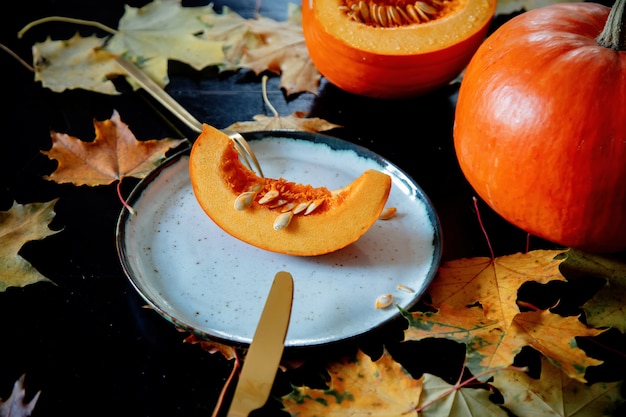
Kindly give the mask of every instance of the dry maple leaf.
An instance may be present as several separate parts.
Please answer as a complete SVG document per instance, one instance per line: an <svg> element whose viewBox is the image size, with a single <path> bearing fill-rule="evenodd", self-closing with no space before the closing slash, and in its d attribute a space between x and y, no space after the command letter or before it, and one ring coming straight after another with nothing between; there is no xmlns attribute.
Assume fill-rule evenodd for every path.
<svg viewBox="0 0 626 417"><path fill-rule="evenodd" d="M281 75L280 87L285 90L288 96L295 93L306 92L317 94L321 78L321 75L311 60L304 38L301 20L301 6L289 3L288 20L284 22L277 22L271 19L261 18L249 21L251 31L261 37L265 43L254 48L249 48L244 55L240 63L241 67L252 69L257 75L268 70Z"/></svg>
<svg viewBox="0 0 626 417"><path fill-rule="evenodd" d="M60 183L69 183L92 186L107 185L127 177L143 178L151 171L162 162L165 152L183 143L186 139L137 140L127 125L121 121L118 111L114 111L111 119L103 121L94 121L96 135L93 142L87 142L63 133L51 132L52 148L48 151L42 151L47 157L58 160L58 166L54 172L45 178Z"/></svg>
<svg viewBox="0 0 626 417"><path fill-rule="evenodd" d="M228 360L232 360L236 358L236 354L235 349L231 346L209 340L201 339L193 334L184 339L184 343L197 344L204 350L212 354L216 353L220 353L224 358Z"/></svg>
<svg viewBox="0 0 626 417"><path fill-rule="evenodd" d="M301 22L301 6L288 3L288 20L282 22L260 16L253 19L243 19L231 10L225 7L221 15L208 14L201 19L212 27L203 33L203 38L212 40L225 42L225 52L226 60L220 69L232 69L247 68L259 74L265 71L270 71L281 75L280 86L289 95L304 92L317 93L320 81L321 75L311 60L305 42Z"/></svg>
<svg viewBox="0 0 626 417"><path fill-rule="evenodd" d="M585 325L576 317L563 317L548 311L520 312L516 302L518 288L524 283L530 281L545 283L555 280L565 280L558 267L563 261L554 258L563 251L534 251L526 254L519 254L497 258L494 262L487 258L464 259L449 262L441 266L438 276L429 289L436 312L424 312L404 313L410 325L405 332L405 340L420 340L427 337L446 338L466 345L467 366L475 374L512 364L515 356L525 346L531 346L559 365L570 377L582 381L587 367L598 365L602 362L588 357L576 344L576 336L594 336L603 332Z"/></svg>
<svg viewBox="0 0 626 417"><path fill-rule="evenodd" d="M561 368L568 376L584 383L586 367L599 365L603 362L589 357L577 346L576 337L595 336L604 331L587 327L576 317L563 317L548 311L536 311L517 313L509 327L500 322L486 318L479 307L464 308L460 307L454 308L444 304L437 312L422 312L404 313L410 325L405 331L405 340L421 340L427 338L443 338L466 344L466 365L474 375L484 374L492 370L508 366L513 363L516 356L526 345L536 349Z"/></svg>
<svg viewBox="0 0 626 417"><path fill-rule="evenodd" d="M297 111L286 117L281 117L270 101L267 94L267 76L263 76L262 81L262 97L266 105L274 115L271 117L264 115L256 115L253 117L254 121L235 122L226 128L241 133L262 130L290 130L312 132L314 133L341 127L343 127L320 118L305 118L307 112Z"/></svg>
<svg viewBox="0 0 626 417"><path fill-rule="evenodd" d="M590 299L582 307L588 324L595 327L614 327L622 332L626 332L626 262L623 255L621 257L596 255L579 252L570 249L563 264L569 269L574 271L605 280L605 285Z"/></svg>
<svg viewBox="0 0 626 417"><path fill-rule="evenodd" d="M419 407L420 412L419 417L487 417L508 417L507 412L488 398L492 394L489 390L464 387L468 383L458 383L454 386L449 384L437 376L425 373L423 379L423 389L422 396ZM520 371L510 371L508 372L515 373Z"/></svg>
<svg viewBox="0 0 626 417"><path fill-rule="evenodd" d="M415 379L385 351L377 361L372 361L370 357L359 350L356 357L330 364L328 368L330 379L327 389L315 389L304 386L300 387L295 387L291 393L281 398L285 410L293 416L299 417L333 415L357 416L361 415L380 416L417 416L416 408L418 404L422 390L422 379Z"/></svg>
<svg viewBox="0 0 626 417"><path fill-rule="evenodd" d="M26 242L43 239L59 232L49 229L48 225L55 216L53 209L57 199L43 203L34 203L22 205L14 202L12 206L8 211L0 212L0 240L2 244L0 248L0 292L4 291L9 287L21 287L38 282L52 282L35 269L30 263L20 256L18 252Z"/></svg>
<svg viewBox="0 0 626 417"><path fill-rule="evenodd" d="M590 385L571 379L567 375L544 359L542 359L541 368L541 377L537 379L532 378L525 373L505 371L496 374L493 383L500 391L504 398L504 406L518 416L549 417L608 417L612 415L612 411L625 401L620 392L623 381L610 383L601 382Z"/></svg>
<svg viewBox="0 0 626 417"><path fill-rule="evenodd" d="M4 402L0 400L0 417L25 417L30 416L35 406L40 395L38 391L28 403L24 402L25 397L24 380L26 375L22 375L14 384L12 392L8 399Z"/></svg>
<svg viewBox="0 0 626 417"><path fill-rule="evenodd" d="M517 304L517 291L521 284L530 281L534 281L543 284L552 281L566 281L558 267L563 260L554 259L564 251L552 250L536 250L524 254L520 253L499 257L493 259L484 257L468 258L446 262L439 268L438 275L431 285L428 291L435 307L445 303L453 307L463 307L477 303L481 304L487 318L501 321L506 327L520 310Z"/></svg>
<svg viewBox="0 0 626 417"><path fill-rule="evenodd" d="M35 72L35 81L40 81L44 87L56 92L80 88L104 94L114 95L119 94L113 82L109 80L109 75L121 72L117 64L111 57L109 53L104 52L100 49L103 45L103 39L94 36L88 37L82 37L77 33L70 40L56 41L49 39L43 42L35 44L32 49Z"/></svg>
<svg viewBox="0 0 626 417"><path fill-rule="evenodd" d="M200 70L206 67L220 64L225 59L223 51L225 47L224 42L205 39L200 36L206 30L211 29L200 18L207 14L215 14L212 4L205 6L182 6L180 1L164 0L155 0L140 8L136 8L126 5L124 14L120 19L117 30L106 45L107 50L116 54L124 54L132 60L154 80L163 87L170 81L167 74L168 63L170 59L188 64L195 69Z"/></svg>
<svg viewBox="0 0 626 417"><path fill-rule="evenodd" d="M255 115L252 121L235 122L226 128L232 130L242 133L261 130L291 130L311 132L319 132L334 129L342 126L327 121L320 118L309 118L305 117L308 112L297 111L287 116L277 116Z"/></svg>
<svg viewBox="0 0 626 417"><path fill-rule="evenodd" d="M38 43L33 46L36 78L43 86L58 92L78 88L108 94L119 94L109 79L116 75L129 75L115 62L115 55L121 55L133 62L162 88L169 84L168 61L173 60L185 63L198 70L215 65L220 71L247 68L259 73L267 70L281 74L281 86L288 95L301 92L317 93L321 76L311 61L305 45L300 20L300 6L289 4L289 20L281 22L266 18L244 19L226 7L221 15L216 13L211 4L204 6L183 6L177 0L155 0L140 8L126 7L117 29L108 27L99 22L55 16L43 18L30 23L18 33L19 37L36 25L53 21L92 26L109 33L108 37L99 38L94 36L84 38L77 34L69 41L50 41ZM136 90L140 86L129 76L128 81Z"/></svg>

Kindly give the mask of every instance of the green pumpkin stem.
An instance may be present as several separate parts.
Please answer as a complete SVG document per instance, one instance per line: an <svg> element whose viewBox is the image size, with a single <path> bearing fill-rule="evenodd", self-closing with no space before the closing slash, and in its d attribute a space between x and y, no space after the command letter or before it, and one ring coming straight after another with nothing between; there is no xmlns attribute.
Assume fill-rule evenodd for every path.
<svg viewBox="0 0 626 417"><path fill-rule="evenodd" d="M626 51L626 0L616 0L611 10L606 23L602 31L596 39L596 42L601 46L613 49L617 51Z"/></svg>

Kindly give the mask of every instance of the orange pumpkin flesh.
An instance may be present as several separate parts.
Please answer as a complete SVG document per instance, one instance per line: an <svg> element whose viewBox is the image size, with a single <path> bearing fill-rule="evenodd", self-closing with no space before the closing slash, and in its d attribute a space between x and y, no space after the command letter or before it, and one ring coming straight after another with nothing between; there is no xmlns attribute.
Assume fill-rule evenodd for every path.
<svg viewBox="0 0 626 417"><path fill-rule="evenodd" d="M192 147L189 165L192 188L199 203L208 216L228 234L249 244L273 252L299 256L315 256L336 251L356 241L371 227L383 210L389 195L391 186L391 176L379 171L368 170L344 188L332 192L323 187L316 188L309 185L298 184L281 179L261 178L242 164L230 138L222 132L205 124L202 132ZM289 224L281 230L274 230L274 223L290 203L314 202L319 205L308 214L294 214ZM235 209L235 202L242 193L252 190L257 192L252 205L242 210ZM271 202L260 205L259 200L271 190L278 190L281 195ZM276 207L279 199L286 200L284 205Z"/></svg>
<svg viewBox="0 0 626 417"><path fill-rule="evenodd" d="M441 5L441 11L420 23L408 23L411 14L406 11L417 3L401 0L370 0L366 2L337 0L302 0L302 22L304 36L309 54L316 67L331 83L351 93L378 98L404 98L423 94L449 83L463 70L484 38L496 8L496 0L451 0L434 3ZM344 10L353 4L364 5L378 13L381 6L387 14L402 15L399 25L384 17L376 19L387 22L384 26L361 22L362 18Z"/></svg>
<svg viewBox="0 0 626 417"><path fill-rule="evenodd" d="M626 51L600 46L596 40L607 20L609 7L591 3L553 5L527 12L507 22L485 41L469 64L460 87L455 117L454 138L457 157L463 172L480 197L505 219L529 233L564 246L592 252L618 252L626 248Z"/></svg>

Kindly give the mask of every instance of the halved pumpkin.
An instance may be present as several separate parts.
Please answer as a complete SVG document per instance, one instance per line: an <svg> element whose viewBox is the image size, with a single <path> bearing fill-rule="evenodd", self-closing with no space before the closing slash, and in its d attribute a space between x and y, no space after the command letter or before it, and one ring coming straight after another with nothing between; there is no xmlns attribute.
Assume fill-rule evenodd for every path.
<svg viewBox="0 0 626 417"><path fill-rule="evenodd" d="M426 93L447 84L460 74L484 39L496 9L497 0L302 0L302 23L304 37L309 54L316 67L332 84L351 93L378 98L406 98Z"/></svg>
<svg viewBox="0 0 626 417"><path fill-rule="evenodd" d="M343 248L359 239L379 217L387 201L391 187L391 176L376 170L368 170L344 188L332 191L326 188L294 183L283 179L260 178L242 163L230 137L217 129L204 124L203 130L192 147L189 165L191 183L195 195L201 207L216 224L231 236L259 248L278 253L301 256L313 256L332 252Z"/></svg>

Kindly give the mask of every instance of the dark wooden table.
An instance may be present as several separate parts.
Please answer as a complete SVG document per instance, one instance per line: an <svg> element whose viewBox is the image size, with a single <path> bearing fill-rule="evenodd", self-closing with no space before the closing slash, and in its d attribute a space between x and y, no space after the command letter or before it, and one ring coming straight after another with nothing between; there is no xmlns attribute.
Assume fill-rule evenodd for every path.
<svg viewBox="0 0 626 417"><path fill-rule="evenodd" d="M109 96L83 91L51 92L35 82L32 74L7 54L1 51L3 104L0 161L0 210L8 210L14 201L23 204L58 199L51 228L64 230L44 240L27 243L19 253L56 284L40 283L21 288L11 288L0 294L0 398L7 399L14 382L25 373L27 398L42 391L33 416L133 415L138 416L210 416L233 363L183 341L186 335L148 308L126 279L116 253L115 226L121 207L114 186L84 187L57 184L42 178L53 171L56 164L40 152L51 147L50 130L60 131L81 138L94 138L93 119L104 120L116 109L138 139L172 137L181 133L193 137L171 117L167 123L153 107L155 103L142 91ZM347 94L323 80L317 95L306 93L287 98L278 88L279 78L273 75L268 82L269 99L283 116L301 110L346 127L326 132L373 150L399 166L415 179L432 201L441 221L444 239L443 261L490 254L477 218L471 189L457 166L451 137L458 84L447 86L425 96L407 100L375 100ZM246 71L212 77L172 62L167 91L200 120L219 128L250 119L257 114L272 114L262 101L260 77ZM94 29L53 22L34 28L18 41L16 32L34 19L55 15L94 20L115 27L125 8L122 0L26 0L12 3L14 12L4 12L0 18L1 42L30 62L32 45L49 37L65 40L78 31L87 36ZM289 393L291 384L317 383L327 361L358 348L374 352L398 340L401 322L377 333L336 345L289 353L305 360L303 368L278 377L272 394L277 396ZM439 358L443 355L462 361L464 348L442 341L421 344L410 353L412 369L434 373L455 381L459 367ZM507 223L479 201L479 209L496 256L525 251L527 235ZM267 0L261 3L261 15L279 20L286 19L287 1ZM255 0L215 1L217 11L224 3L245 17L253 17ZM272 399L265 410L253 414L279 415L280 403ZM530 238L530 249L555 247L549 243ZM121 184L126 196L137 182L130 178ZM146 1L128 1L136 8Z"/></svg>

